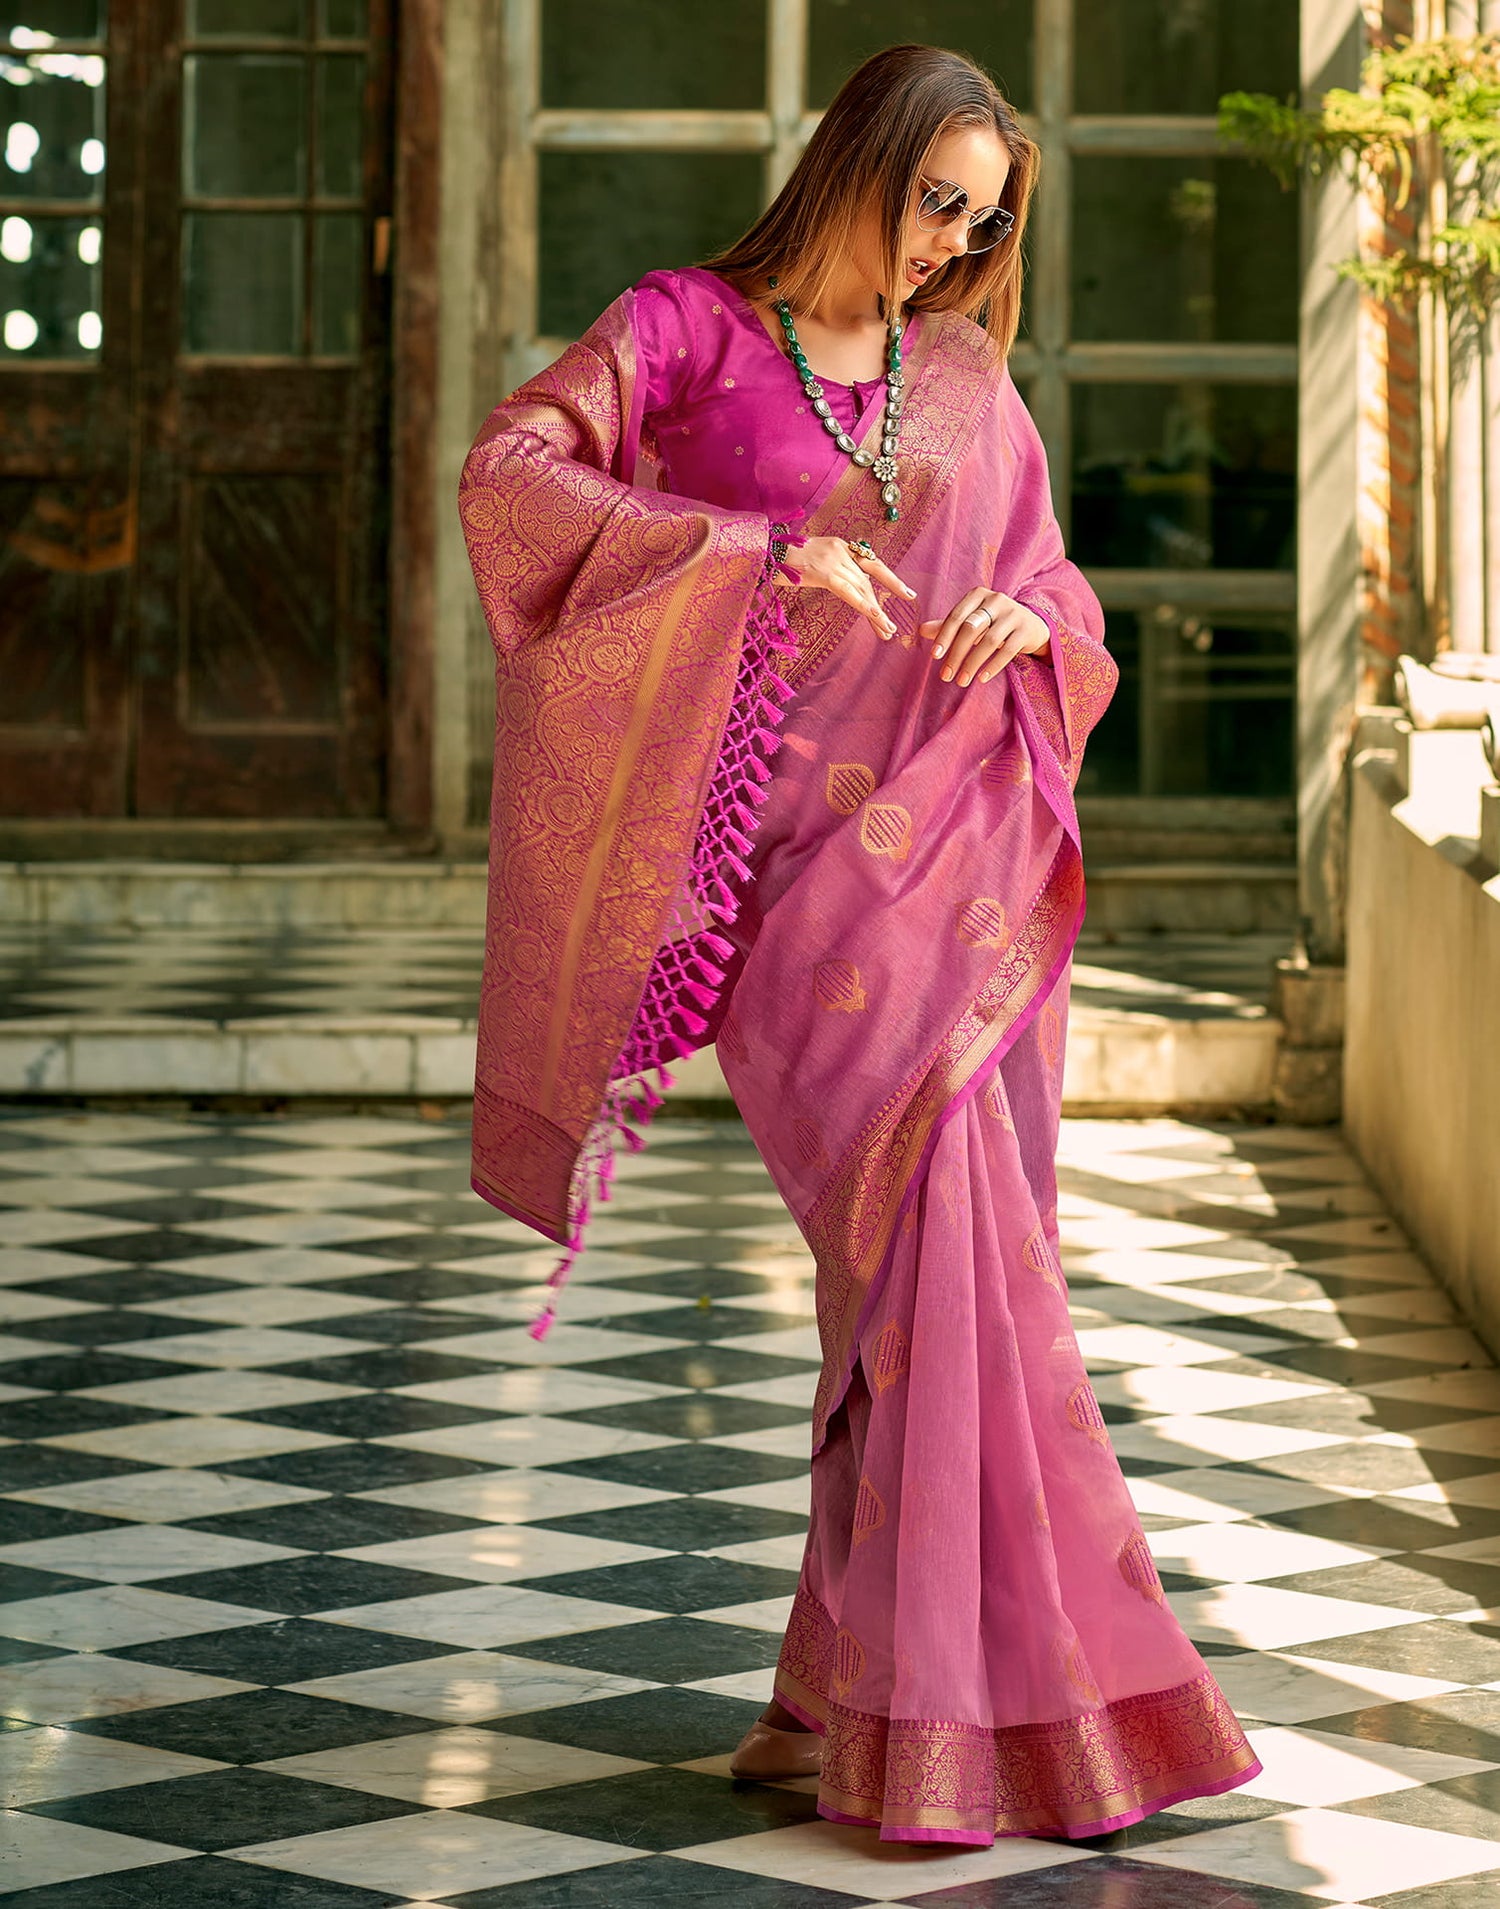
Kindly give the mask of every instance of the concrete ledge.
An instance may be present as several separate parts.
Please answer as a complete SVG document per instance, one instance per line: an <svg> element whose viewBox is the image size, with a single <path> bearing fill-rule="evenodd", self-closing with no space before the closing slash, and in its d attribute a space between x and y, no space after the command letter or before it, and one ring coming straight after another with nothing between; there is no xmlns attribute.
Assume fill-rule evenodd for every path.
<svg viewBox="0 0 1500 1909"><path fill-rule="evenodd" d="M115 862L16 862L0 865L0 923L107 928L184 928L229 932L240 929L309 928L483 928L488 873L484 861L380 863L356 860L268 864Z"/></svg>
<svg viewBox="0 0 1500 1909"><path fill-rule="evenodd" d="M149 1094L268 1097L464 1097L472 1092L476 1034L472 1023L424 1016L305 1016L220 1023L176 1017L77 1015L0 1023L0 1095ZM1192 1019L1075 1007L1070 1016L1064 1080L1064 1101L1071 1108L1126 1113L1268 1111L1282 1024L1274 1017ZM730 1100L716 1054L708 1048L674 1067L673 1096L688 1100Z"/></svg>
<svg viewBox="0 0 1500 1909"><path fill-rule="evenodd" d="M1500 1346L1500 1174L1496 1170L1500 1112L1500 880L1480 849L1491 774L1475 731L1410 732L1401 722L1363 722L1353 769L1344 1102L1347 1137L1370 1175L1452 1295L1493 1346Z"/></svg>

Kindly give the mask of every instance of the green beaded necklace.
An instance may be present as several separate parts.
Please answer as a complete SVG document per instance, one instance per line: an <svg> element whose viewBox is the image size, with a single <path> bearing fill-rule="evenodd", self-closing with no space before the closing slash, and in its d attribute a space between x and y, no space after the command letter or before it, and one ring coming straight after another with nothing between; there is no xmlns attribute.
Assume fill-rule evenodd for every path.
<svg viewBox="0 0 1500 1909"><path fill-rule="evenodd" d="M785 299L776 299L774 303L802 389L813 410L836 443L857 467L870 469L879 486L886 521L895 522L899 517L900 493L896 460L905 382L900 343L905 328L895 319L888 328L886 395L879 455L859 448L839 422L809 366L798 337L790 308ZM774 276L768 281L773 292L778 282Z"/></svg>

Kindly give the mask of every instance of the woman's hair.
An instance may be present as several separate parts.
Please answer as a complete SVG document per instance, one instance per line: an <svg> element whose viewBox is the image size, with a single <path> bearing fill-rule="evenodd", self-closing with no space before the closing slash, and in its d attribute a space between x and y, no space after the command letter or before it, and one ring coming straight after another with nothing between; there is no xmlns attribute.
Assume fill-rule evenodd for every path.
<svg viewBox="0 0 1500 1909"><path fill-rule="evenodd" d="M886 298L923 311L957 310L985 326L1004 352L1010 350L1020 321L1022 244L1040 153L989 76L963 55L933 46L909 44L890 47L870 57L853 72L829 106L779 195L743 236L704 264L753 296L764 296L769 277L794 309L816 306L842 258L848 258L870 205L878 206L885 250ZM983 253L950 258L931 282L912 291L904 279L905 232L915 189L935 144L947 133L966 126L992 129L1006 147L1011 162L1000 202L1014 214L1014 228L1002 242Z"/></svg>

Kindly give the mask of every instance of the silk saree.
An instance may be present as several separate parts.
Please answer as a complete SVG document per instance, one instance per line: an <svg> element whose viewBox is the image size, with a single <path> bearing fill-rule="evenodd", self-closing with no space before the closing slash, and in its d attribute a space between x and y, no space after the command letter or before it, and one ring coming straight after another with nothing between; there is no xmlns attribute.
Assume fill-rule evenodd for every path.
<svg viewBox="0 0 1500 1909"><path fill-rule="evenodd" d="M657 1103L653 1074L713 1039L742 1116L814 1256L821 1367L813 1409L812 1520L774 1687L780 1702L825 1739L818 1809L896 1840L986 1843L1003 1834L1092 1835L1253 1777L1260 1767L1211 1675L1170 1611L1070 1326L1058 1235L1055 1163L1070 960L1085 905L1074 788L1085 743L1116 682L1095 597L1061 548L1040 441L1002 358L982 330L954 314L916 313L907 327L901 518L886 522L876 486L804 411L793 372L747 300L702 269L650 275L488 420L465 467L459 507L498 666L490 895L476 1068L473 1187L573 1253L620 1141ZM1025 602L1048 624L1050 646L967 690L942 682L916 626L978 582ZM831 593L796 589L769 555L773 531L867 537L918 598L886 604L899 635L887 644ZM882 395L876 384L825 388L846 431L877 449Z"/></svg>

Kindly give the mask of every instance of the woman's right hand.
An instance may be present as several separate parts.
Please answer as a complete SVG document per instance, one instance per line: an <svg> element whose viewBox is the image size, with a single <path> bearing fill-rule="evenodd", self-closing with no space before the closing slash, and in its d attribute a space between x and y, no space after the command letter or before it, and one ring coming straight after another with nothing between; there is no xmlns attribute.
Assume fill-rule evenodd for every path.
<svg viewBox="0 0 1500 1909"><path fill-rule="evenodd" d="M799 587L824 587L866 616L883 640L894 638L898 630L881 605L876 586L914 602L917 594L877 557L856 560L846 539L834 536L815 536L788 548L784 566L795 574Z"/></svg>

